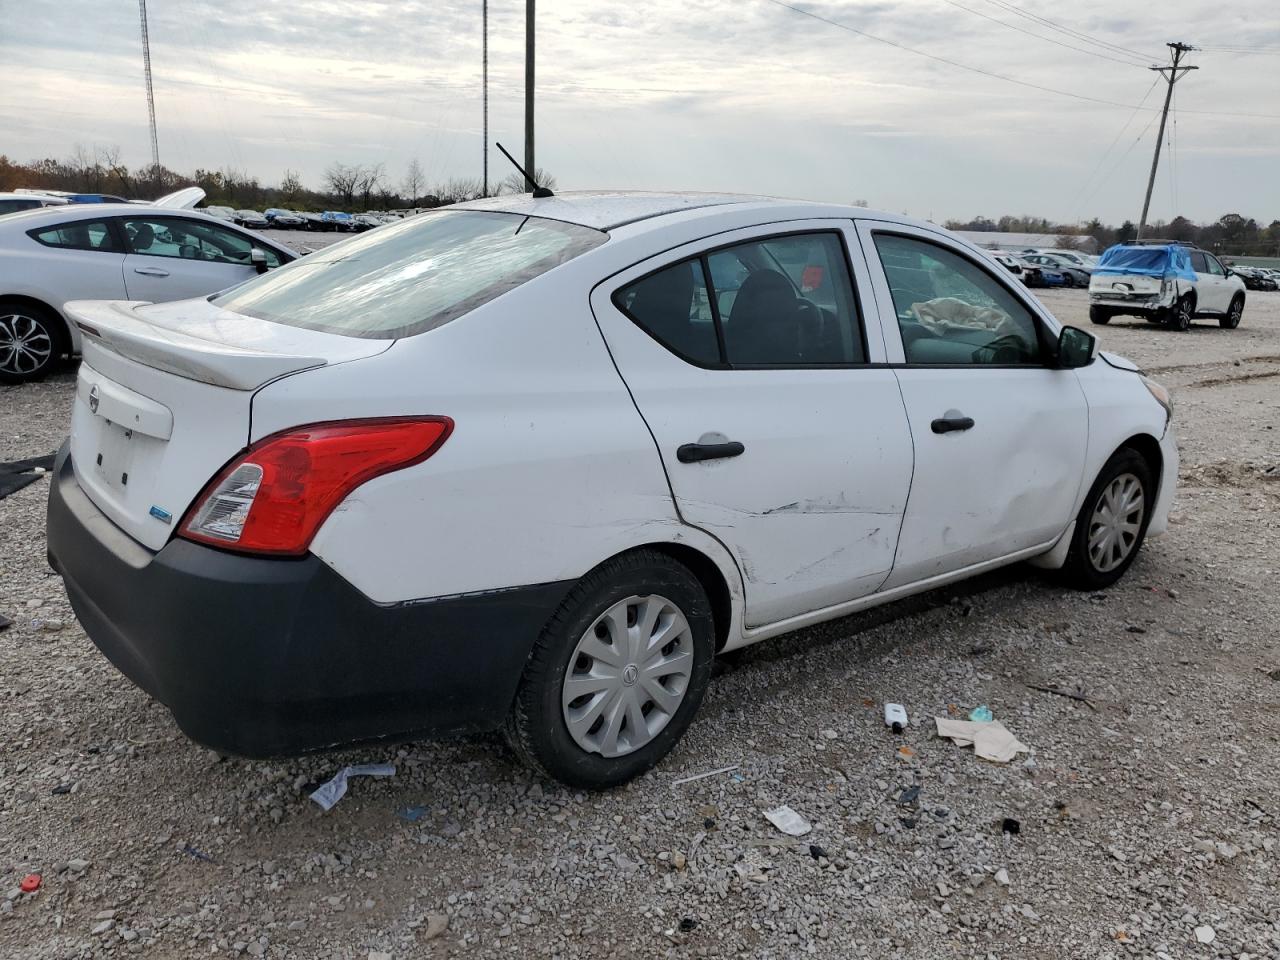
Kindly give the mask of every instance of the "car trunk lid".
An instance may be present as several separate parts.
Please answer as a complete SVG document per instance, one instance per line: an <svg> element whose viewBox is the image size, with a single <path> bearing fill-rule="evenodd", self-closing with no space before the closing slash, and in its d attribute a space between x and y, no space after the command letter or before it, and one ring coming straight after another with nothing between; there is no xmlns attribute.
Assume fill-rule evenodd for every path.
<svg viewBox="0 0 1280 960"><path fill-rule="evenodd" d="M231 313L200 299L160 305L89 301L69 302L67 312L83 333L83 356L72 414L71 453L77 481L90 499L119 527L150 549L160 549L169 540L189 505L220 468L249 443L253 395L264 384L299 372L383 353L393 341L353 338L294 327Z"/></svg>

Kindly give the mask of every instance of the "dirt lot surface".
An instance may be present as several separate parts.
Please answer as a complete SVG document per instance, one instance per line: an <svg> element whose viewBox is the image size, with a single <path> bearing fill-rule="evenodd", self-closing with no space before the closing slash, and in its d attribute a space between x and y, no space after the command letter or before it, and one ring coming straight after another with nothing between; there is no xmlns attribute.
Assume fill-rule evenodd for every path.
<svg viewBox="0 0 1280 960"><path fill-rule="evenodd" d="M1280 956L1280 509L1280 294L1253 294L1238 331L1200 324L1184 335L1121 319L1099 331L1107 348L1133 358L1172 388L1183 458L1181 488L1168 535L1149 543L1125 579L1104 594L1073 593L1024 567L768 642L723 666L690 733L666 762L633 785L601 796L572 792L530 776L495 738L366 749L273 764L221 758L185 739L166 711L117 674L78 628L58 578L45 565L43 480L0 502L0 611L16 621L0 638L0 957L448 957L664 957L1160 958ZM0 389L0 462L49 453L64 437L74 382L70 371L39 385ZM987 704L1032 751L1004 767L935 737L931 717ZM394 778L354 781L348 798L325 814L303 792L347 762L393 761ZM761 813L786 803L814 824L809 836L790 842ZM1062 320L1087 326L1084 294L1066 291L1043 297ZM882 700L906 703L912 726L896 737L881 722ZM677 778L732 765L736 770L677 786ZM1034 690L1031 685L1081 692L1089 703ZM34 894L18 888L29 873L44 877Z"/></svg>

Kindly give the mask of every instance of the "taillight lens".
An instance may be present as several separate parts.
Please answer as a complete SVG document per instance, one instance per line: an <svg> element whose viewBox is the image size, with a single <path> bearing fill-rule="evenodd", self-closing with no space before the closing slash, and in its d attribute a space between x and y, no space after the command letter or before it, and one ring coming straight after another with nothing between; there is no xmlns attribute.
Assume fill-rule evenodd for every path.
<svg viewBox="0 0 1280 960"><path fill-rule="evenodd" d="M375 477L425 461L446 441L454 426L448 417L419 417L341 421L298 427L262 439L221 471L194 502L179 528L179 535L202 543L247 552L280 555L303 555L328 515L355 489Z"/></svg>

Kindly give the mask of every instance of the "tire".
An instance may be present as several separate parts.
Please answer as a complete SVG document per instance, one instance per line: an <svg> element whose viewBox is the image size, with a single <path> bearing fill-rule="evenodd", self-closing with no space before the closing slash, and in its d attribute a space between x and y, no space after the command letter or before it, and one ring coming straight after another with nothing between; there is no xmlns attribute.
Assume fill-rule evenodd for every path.
<svg viewBox="0 0 1280 960"><path fill-rule="evenodd" d="M1169 319L1169 324L1172 329L1181 332L1187 332L1191 328L1195 305L1193 297L1185 294L1177 303L1171 312Z"/></svg>
<svg viewBox="0 0 1280 960"><path fill-rule="evenodd" d="M56 367L62 355L67 352L65 328L59 318L48 311L20 301L0 301L0 383L16 384L42 379Z"/></svg>
<svg viewBox="0 0 1280 960"><path fill-rule="evenodd" d="M510 747L523 762L542 774L577 789L605 789L625 783L653 767L672 749L695 715L710 679L715 647L713 615L708 597L696 577L684 566L659 551L640 550L609 560L580 579L543 629L528 660L504 731ZM606 655L623 642L645 643L665 629L673 639L646 656L637 646L614 662ZM656 618L651 636L643 639L637 627L647 614ZM670 673L643 676L646 661ZM578 677L579 696L574 697L573 678ZM620 638L618 625L625 614L626 624Z"/></svg>
<svg viewBox="0 0 1280 960"><path fill-rule="evenodd" d="M1067 559L1062 573L1072 585L1083 590L1097 590L1111 586L1124 574L1139 552L1149 523L1156 493L1152 471L1145 458L1131 447L1124 447L1115 453L1104 466L1085 499L1077 518ZM1113 536L1106 536L1110 516L1114 516L1113 504L1121 504L1121 522L1133 526L1132 531L1116 525L1109 528ZM1138 501L1129 501L1135 484L1140 497Z"/></svg>
<svg viewBox="0 0 1280 960"><path fill-rule="evenodd" d="M1239 325L1241 320L1244 303L1244 296L1238 293L1231 302L1227 314L1219 319L1220 327L1227 329L1236 329Z"/></svg>
<svg viewBox="0 0 1280 960"><path fill-rule="evenodd" d="M1091 306L1089 310L1089 316L1091 323L1099 325L1105 325L1111 320L1113 315L1104 307L1096 306Z"/></svg>

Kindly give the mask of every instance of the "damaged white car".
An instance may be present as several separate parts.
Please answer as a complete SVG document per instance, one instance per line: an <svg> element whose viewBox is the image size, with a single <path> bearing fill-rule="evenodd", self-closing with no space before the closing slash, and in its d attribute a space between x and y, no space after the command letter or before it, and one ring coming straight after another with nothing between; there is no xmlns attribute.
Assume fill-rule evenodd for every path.
<svg viewBox="0 0 1280 960"><path fill-rule="evenodd" d="M659 762L695 718L716 654L1024 559L1054 569L1088 590L1111 585L1166 523L1178 466L1167 393L1083 331L1061 325L987 254L935 226L858 208L727 196L588 194L463 203L367 232L211 297L166 304L80 302L67 305L85 339L70 436L56 463L48 516L49 555L89 636L124 673L167 705L191 737L223 751L263 757L357 741L502 728L520 757L562 782L595 789L627 781Z"/></svg>
<svg viewBox="0 0 1280 960"><path fill-rule="evenodd" d="M1160 241L1136 241L1116 245L1106 250L1092 273L1089 284L1091 323L1104 325L1117 315L1132 315L1185 332L1196 318L1214 318L1222 328L1235 329L1240 325L1246 296L1245 282L1214 256L1187 243Z"/></svg>

